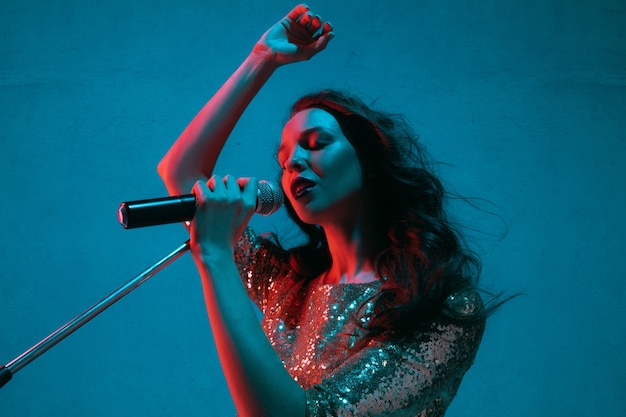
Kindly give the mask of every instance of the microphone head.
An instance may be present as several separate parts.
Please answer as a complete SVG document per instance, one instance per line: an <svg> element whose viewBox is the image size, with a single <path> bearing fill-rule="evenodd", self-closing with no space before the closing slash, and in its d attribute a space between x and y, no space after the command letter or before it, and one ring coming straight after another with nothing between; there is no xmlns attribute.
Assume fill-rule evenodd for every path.
<svg viewBox="0 0 626 417"><path fill-rule="evenodd" d="M258 181L257 203L255 212L266 216L274 213L282 206L284 197L281 187L265 180Z"/></svg>

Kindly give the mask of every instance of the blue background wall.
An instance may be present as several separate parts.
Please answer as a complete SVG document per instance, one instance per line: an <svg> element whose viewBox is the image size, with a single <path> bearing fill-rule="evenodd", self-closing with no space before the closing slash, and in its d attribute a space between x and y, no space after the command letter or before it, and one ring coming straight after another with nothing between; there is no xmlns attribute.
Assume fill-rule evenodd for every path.
<svg viewBox="0 0 626 417"><path fill-rule="evenodd" d="M487 199L480 211L454 204L458 218L483 232L470 234L484 261L483 283L487 289L526 293L500 310L491 320L474 367L468 373L449 416L623 416L626 383L624 214L626 200L626 7L621 0L439 1L317 1L309 4L334 24L337 35L324 53L310 62L280 69L251 106L225 149L216 172L273 179L276 173L272 157L289 104L303 93L326 86L351 90L409 118L440 165L439 174L462 195ZM286 1L110 1L105 2L2 0L0 8L0 362L5 363L185 241L185 231L178 225L124 231L116 221L118 202L165 195L155 165L194 114L243 59L262 32L295 5ZM0 416L233 416L234 410L216 358L197 274L188 254L20 372L0 392ZM256 228L283 230L286 220L279 214L266 219L254 218Z"/></svg>

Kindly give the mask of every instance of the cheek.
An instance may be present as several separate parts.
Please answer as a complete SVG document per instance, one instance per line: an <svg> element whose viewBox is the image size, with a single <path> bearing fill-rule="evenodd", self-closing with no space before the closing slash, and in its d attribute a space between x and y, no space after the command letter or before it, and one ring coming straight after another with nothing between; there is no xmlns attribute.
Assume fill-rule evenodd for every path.
<svg viewBox="0 0 626 417"><path fill-rule="evenodd" d="M341 174L343 178L354 180L361 180L361 168L360 163L356 155L352 149L344 149L343 151L336 154L333 159L333 163L329 165L328 170L332 170Z"/></svg>
<svg viewBox="0 0 626 417"><path fill-rule="evenodd" d="M292 202L293 203L292 198L291 200L290 188L289 179L284 175L282 175L280 179L281 187L285 198Z"/></svg>
<svg viewBox="0 0 626 417"><path fill-rule="evenodd" d="M340 195L342 196L350 193L357 192L363 188L363 182L360 165L357 160L349 157L349 155L343 155L342 157L335 160L335 163L326 165L326 178L331 179L332 177L332 182L327 182L327 190L335 195Z"/></svg>
<svg viewBox="0 0 626 417"><path fill-rule="evenodd" d="M321 177L323 177L329 166L332 168L332 161L329 163L328 159L324 157L324 155L320 153L315 153L317 154L311 155L309 163L311 170L316 174Z"/></svg>
<svg viewBox="0 0 626 417"><path fill-rule="evenodd" d="M352 187L356 189L361 189L363 186L363 178L361 166L360 161L354 153L351 153L344 161L345 170L346 170L345 174L351 183Z"/></svg>

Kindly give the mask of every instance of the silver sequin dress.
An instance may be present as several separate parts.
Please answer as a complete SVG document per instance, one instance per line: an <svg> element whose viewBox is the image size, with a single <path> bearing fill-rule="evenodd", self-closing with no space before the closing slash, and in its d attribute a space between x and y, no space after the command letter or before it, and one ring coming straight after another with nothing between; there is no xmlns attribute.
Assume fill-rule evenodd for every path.
<svg viewBox="0 0 626 417"><path fill-rule="evenodd" d="M484 321L464 320L473 317L482 306L481 298L471 291L448 297L445 313L424 332L418 332L401 342L365 337L362 326L368 323L372 313L371 304L367 302L377 290L379 282L360 284L323 284L316 280L303 280L291 267L285 255L248 228L238 243L235 252L235 260L250 296L263 313L262 328L292 377L306 390L307 416L414 416L429 417L442 416L456 393L462 378L473 362L484 330Z"/></svg>

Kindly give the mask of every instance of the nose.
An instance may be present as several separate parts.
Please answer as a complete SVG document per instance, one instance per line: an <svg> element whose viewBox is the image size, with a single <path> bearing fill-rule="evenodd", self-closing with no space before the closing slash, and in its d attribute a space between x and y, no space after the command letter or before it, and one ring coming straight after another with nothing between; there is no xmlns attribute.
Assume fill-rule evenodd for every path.
<svg viewBox="0 0 626 417"><path fill-rule="evenodd" d="M307 151L298 146L293 152L288 159L286 163L287 170L298 172L305 170L308 165L308 155Z"/></svg>

